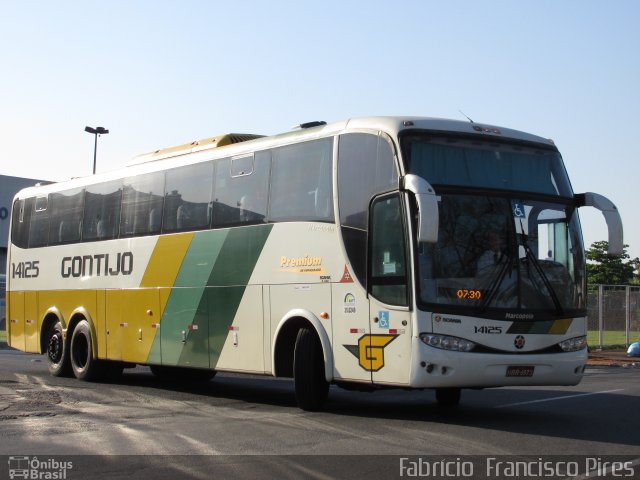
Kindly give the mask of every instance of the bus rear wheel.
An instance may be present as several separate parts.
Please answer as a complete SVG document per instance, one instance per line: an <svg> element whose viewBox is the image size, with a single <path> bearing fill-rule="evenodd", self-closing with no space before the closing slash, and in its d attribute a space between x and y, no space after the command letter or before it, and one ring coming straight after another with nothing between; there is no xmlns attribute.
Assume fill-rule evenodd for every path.
<svg viewBox="0 0 640 480"><path fill-rule="evenodd" d="M458 405L460 401L461 395L461 388L437 388L436 391L436 399L439 405L445 407L453 407Z"/></svg>
<svg viewBox="0 0 640 480"><path fill-rule="evenodd" d="M69 376L71 372L69 353L67 349L67 345L64 338L62 325L60 321L58 321L54 324L53 324L48 332L48 339L46 343L46 352L48 364L48 369L51 375L58 377Z"/></svg>
<svg viewBox="0 0 640 480"><path fill-rule="evenodd" d="M71 367L76 378L81 380L90 381L98 379L103 372L102 365L100 361L94 358L93 353L91 329L89 323L85 320L81 320L74 329L71 339L70 346L70 351Z"/></svg>
<svg viewBox="0 0 640 480"><path fill-rule="evenodd" d="M294 354L294 381L297 405L302 409L309 411L316 411L321 409L328 396L329 384L326 380L325 375L322 347L318 337L314 331L307 327L303 327L298 332L295 345Z"/></svg>

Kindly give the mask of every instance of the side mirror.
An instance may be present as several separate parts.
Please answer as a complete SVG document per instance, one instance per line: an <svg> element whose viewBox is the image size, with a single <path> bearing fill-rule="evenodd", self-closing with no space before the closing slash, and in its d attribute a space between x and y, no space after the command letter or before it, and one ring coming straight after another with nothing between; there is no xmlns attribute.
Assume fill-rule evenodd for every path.
<svg viewBox="0 0 640 480"><path fill-rule="evenodd" d="M414 194L418 207L418 229L417 240L421 243L437 243L438 237L438 232L439 214L437 197L433 188L424 178L409 173L402 178L402 188Z"/></svg>
<svg viewBox="0 0 640 480"><path fill-rule="evenodd" d="M583 194L576 194L574 198L577 206L590 206L600 210L605 218L608 229L608 255L619 255L623 253L623 229L621 217L617 208L609 199L601 195L591 192L587 192Z"/></svg>

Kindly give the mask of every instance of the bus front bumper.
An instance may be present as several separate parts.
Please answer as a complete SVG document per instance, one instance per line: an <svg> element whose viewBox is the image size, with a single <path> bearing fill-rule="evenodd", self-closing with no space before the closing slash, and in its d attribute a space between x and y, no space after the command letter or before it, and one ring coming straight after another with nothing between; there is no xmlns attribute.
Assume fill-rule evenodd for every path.
<svg viewBox="0 0 640 480"><path fill-rule="evenodd" d="M588 356L586 348L577 352L529 354L525 353L481 353L449 351L425 345L421 340L416 338L414 346L416 353L412 365L410 379L410 388L431 388L452 387L475 388L510 386L577 385L582 379Z"/></svg>

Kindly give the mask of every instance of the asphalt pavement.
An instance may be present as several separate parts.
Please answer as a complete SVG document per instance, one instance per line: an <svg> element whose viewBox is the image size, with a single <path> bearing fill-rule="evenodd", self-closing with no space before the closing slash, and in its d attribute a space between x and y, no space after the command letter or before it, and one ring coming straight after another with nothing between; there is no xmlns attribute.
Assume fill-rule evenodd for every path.
<svg viewBox="0 0 640 480"><path fill-rule="evenodd" d="M480 463L495 455L499 458L560 459L575 458L582 464L590 458L617 458L637 464L640 457L640 367L588 366L583 382L576 387L537 387L464 390L460 406L446 410L437 405L432 391L385 390L372 393L351 392L332 386L325 411L312 413L301 411L296 407L291 380L219 373L213 381L198 385L176 385L156 379L145 366L126 371L120 380L110 383L85 383L72 378L58 378L49 376L44 357L5 349L0 351L0 455L32 458L75 461L75 467L66 478L86 478L89 471L94 478L210 478L213 471L235 478L349 478L365 476L372 478L394 478L400 476L399 462L405 457L435 460L450 458ZM483 478L476 469L473 478ZM0 461L0 479L4 468Z"/></svg>

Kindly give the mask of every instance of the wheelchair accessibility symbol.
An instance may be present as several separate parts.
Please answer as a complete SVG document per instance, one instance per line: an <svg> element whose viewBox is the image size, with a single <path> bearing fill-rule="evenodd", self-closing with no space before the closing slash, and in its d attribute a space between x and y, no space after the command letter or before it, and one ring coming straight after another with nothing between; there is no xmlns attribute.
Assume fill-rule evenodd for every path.
<svg viewBox="0 0 640 480"><path fill-rule="evenodd" d="M517 218L525 218L526 216L524 206L522 203L517 202L513 202L512 204L514 217Z"/></svg>
<svg viewBox="0 0 640 480"><path fill-rule="evenodd" d="M389 312L387 311L379 311L378 318L379 316L379 327L383 329L389 329Z"/></svg>

